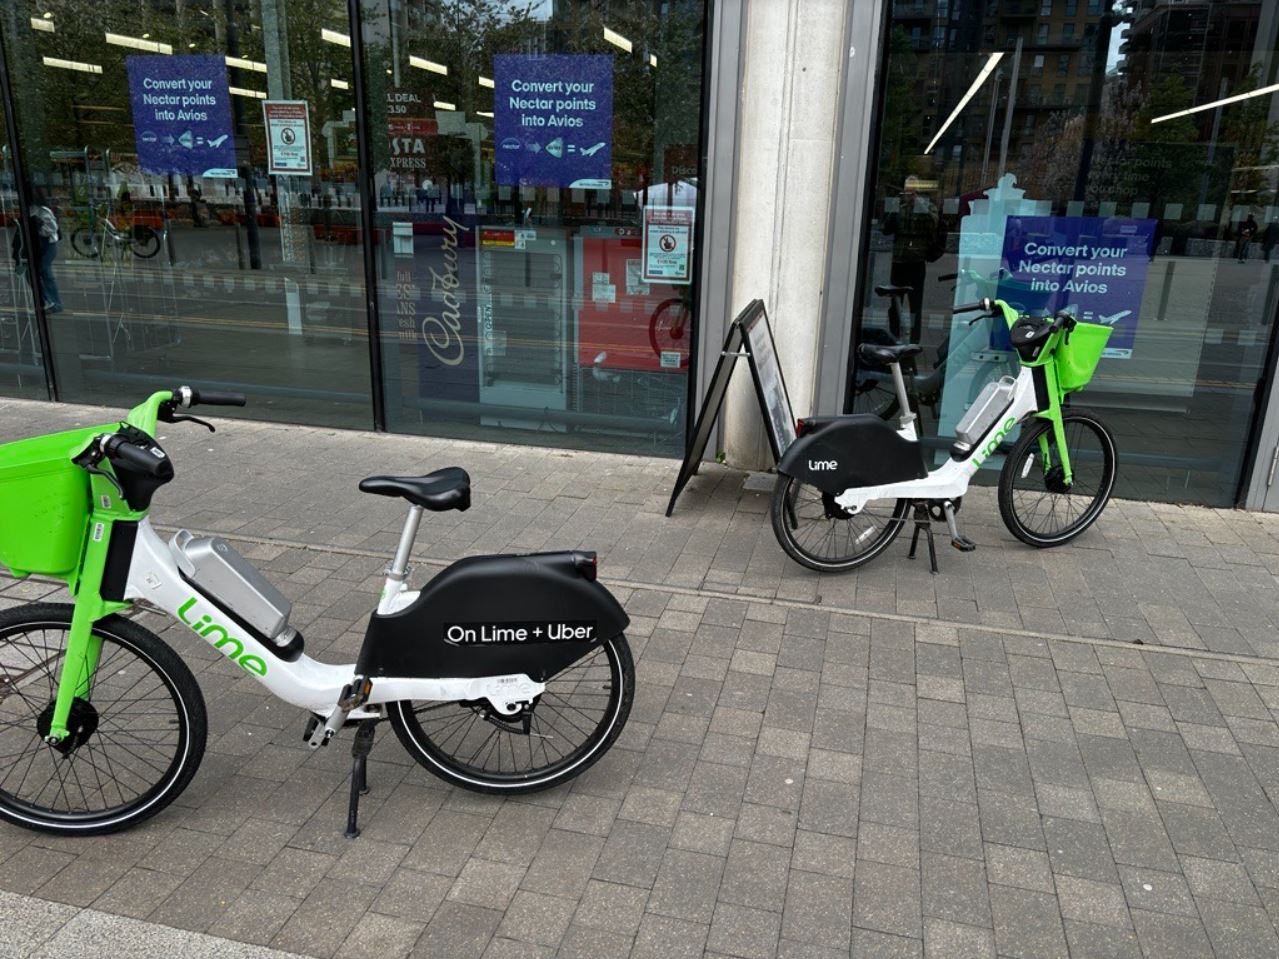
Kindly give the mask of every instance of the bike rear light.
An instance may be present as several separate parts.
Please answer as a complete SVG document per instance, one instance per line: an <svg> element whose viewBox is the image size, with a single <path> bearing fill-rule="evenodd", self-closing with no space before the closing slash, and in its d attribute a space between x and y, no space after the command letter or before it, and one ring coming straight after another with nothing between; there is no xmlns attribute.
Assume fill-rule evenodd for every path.
<svg viewBox="0 0 1279 959"><path fill-rule="evenodd" d="M574 554L573 561L575 569L587 580L593 582L597 580L598 566L598 555L593 552L580 552Z"/></svg>
<svg viewBox="0 0 1279 959"><path fill-rule="evenodd" d="M807 422L802 418L796 419L796 436L803 436L807 430Z"/></svg>

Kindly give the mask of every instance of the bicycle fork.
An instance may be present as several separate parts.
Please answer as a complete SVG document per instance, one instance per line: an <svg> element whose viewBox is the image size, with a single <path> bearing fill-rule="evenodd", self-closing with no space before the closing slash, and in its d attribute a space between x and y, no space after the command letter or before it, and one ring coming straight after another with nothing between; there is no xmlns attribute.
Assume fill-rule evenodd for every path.
<svg viewBox="0 0 1279 959"><path fill-rule="evenodd" d="M100 660L102 641L92 633L94 625L107 615L128 608L130 604L103 598L102 589L115 523L128 507L117 499L115 488L94 474L91 482L95 504L104 504L103 510L90 513L82 563L77 575L68 583L74 598L74 610L58 679L56 696L45 740L51 746L61 745L72 732L67 726L75 699L89 699ZM99 489L99 485L107 487L108 492Z"/></svg>

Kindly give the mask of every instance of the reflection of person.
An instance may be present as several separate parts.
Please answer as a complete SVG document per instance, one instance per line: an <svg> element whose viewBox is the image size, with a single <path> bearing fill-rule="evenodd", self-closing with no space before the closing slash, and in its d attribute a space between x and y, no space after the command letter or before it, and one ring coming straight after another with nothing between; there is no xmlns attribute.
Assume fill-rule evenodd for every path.
<svg viewBox="0 0 1279 959"><path fill-rule="evenodd" d="M944 250L944 235L936 208L926 196L920 195L925 183L913 175L907 177L896 209L886 214L882 233L893 237L893 255L890 280L892 284L909 288L908 299L911 315L911 326L907 342L918 343L921 335L923 298L928 262L938 259ZM895 338L902 339L901 328L890 331Z"/></svg>
<svg viewBox="0 0 1279 959"><path fill-rule="evenodd" d="M192 183L189 189L188 193L193 226L198 227L203 227L206 225L200 210L200 205L202 198L202 192L198 184Z"/></svg>
<svg viewBox="0 0 1279 959"><path fill-rule="evenodd" d="M1272 251L1279 239L1279 222L1271 220L1264 229L1262 236L1261 245L1265 261L1270 261Z"/></svg>
<svg viewBox="0 0 1279 959"><path fill-rule="evenodd" d="M1238 229L1235 254L1238 262L1242 263L1246 261L1250 245L1258 229L1258 224L1250 212L1245 221Z"/></svg>
<svg viewBox="0 0 1279 959"><path fill-rule="evenodd" d="M39 272L39 277L46 313L60 313L63 309L57 284L52 271L52 265L57 253L57 245L60 238L58 223L55 215L48 205L48 200L42 188L36 185L30 189L31 205L28 217L35 244L34 261ZM22 229L16 228L14 234L11 250L16 272L26 277L28 284L31 284L28 259L24 246Z"/></svg>

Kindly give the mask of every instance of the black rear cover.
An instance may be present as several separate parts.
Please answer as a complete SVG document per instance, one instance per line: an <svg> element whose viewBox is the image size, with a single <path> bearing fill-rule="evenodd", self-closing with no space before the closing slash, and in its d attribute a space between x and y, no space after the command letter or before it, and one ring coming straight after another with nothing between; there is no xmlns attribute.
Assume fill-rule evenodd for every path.
<svg viewBox="0 0 1279 959"><path fill-rule="evenodd" d="M796 478L824 492L836 493L855 487L887 484L923 478L927 475L920 444L904 438L887 422L871 414L852 414L843 416L805 420L807 431L788 448L777 468L779 473Z"/></svg>
<svg viewBox="0 0 1279 959"><path fill-rule="evenodd" d="M359 675L428 678L468 678L521 672L540 682L546 680L584 656L601 641L620 634L630 621L608 589L583 577L576 565L585 554L563 552L516 556L487 556L462 559L433 577L410 607L389 616L372 615L357 665Z"/></svg>

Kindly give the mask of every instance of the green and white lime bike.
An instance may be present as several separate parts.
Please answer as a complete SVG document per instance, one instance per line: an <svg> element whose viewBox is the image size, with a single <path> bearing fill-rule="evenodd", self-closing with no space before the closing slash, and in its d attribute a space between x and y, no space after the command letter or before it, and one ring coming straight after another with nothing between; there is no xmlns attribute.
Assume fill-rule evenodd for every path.
<svg viewBox="0 0 1279 959"><path fill-rule="evenodd" d="M121 423L66 431L0 446L0 562L19 577L36 572L65 580L75 604L36 603L0 611L0 819L42 831L83 835L121 830L159 812L187 787L204 753L207 727L204 701L189 667L165 642L126 615L134 608L165 611L275 695L309 714L304 739L318 748L346 726L355 726L347 836L357 835L358 797L368 789L366 770L376 722L389 720L405 749L429 771L462 788L505 795L548 788L584 772L614 744L628 717L634 690L634 665L624 632L629 620L615 599L596 579L596 554L583 551L465 558L442 570L419 591L407 588L409 554L423 513L470 507L470 478L458 467L412 477L369 477L360 490L407 499L410 509L356 663L326 664L305 655L303 636L289 622L292 606L250 563L221 538L182 532L163 540L147 518L154 492L174 477L173 464L154 438L157 422L203 422L185 412L196 405L245 405L243 395L181 388L154 393Z"/></svg>
<svg viewBox="0 0 1279 959"><path fill-rule="evenodd" d="M1089 383L1113 328L1079 321L1063 310L1051 316L1024 316L1004 301L987 299L954 310L1005 323L1021 364L1018 373L987 384L958 424L948 462L929 472L900 366L903 359L921 351L919 344L859 346L860 358L890 367L900 413L895 424L870 414L807 418L797 423L797 437L780 460L771 507L773 529L788 556L817 571L845 571L864 565L884 551L912 517L915 527L910 553L913 558L921 533L926 536L932 572L938 571L931 522L946 522L953 547L968 553L976 546L959 532L956 516L973 475L993 455L1006 451L998 487L999 510L1004 523L1017 539L1036 547L1058 546L1074 539L1096 522L1111 496L1116 476L1116 445L1110 429L1094 415L1064 404L1065 397Z"/></svg>

